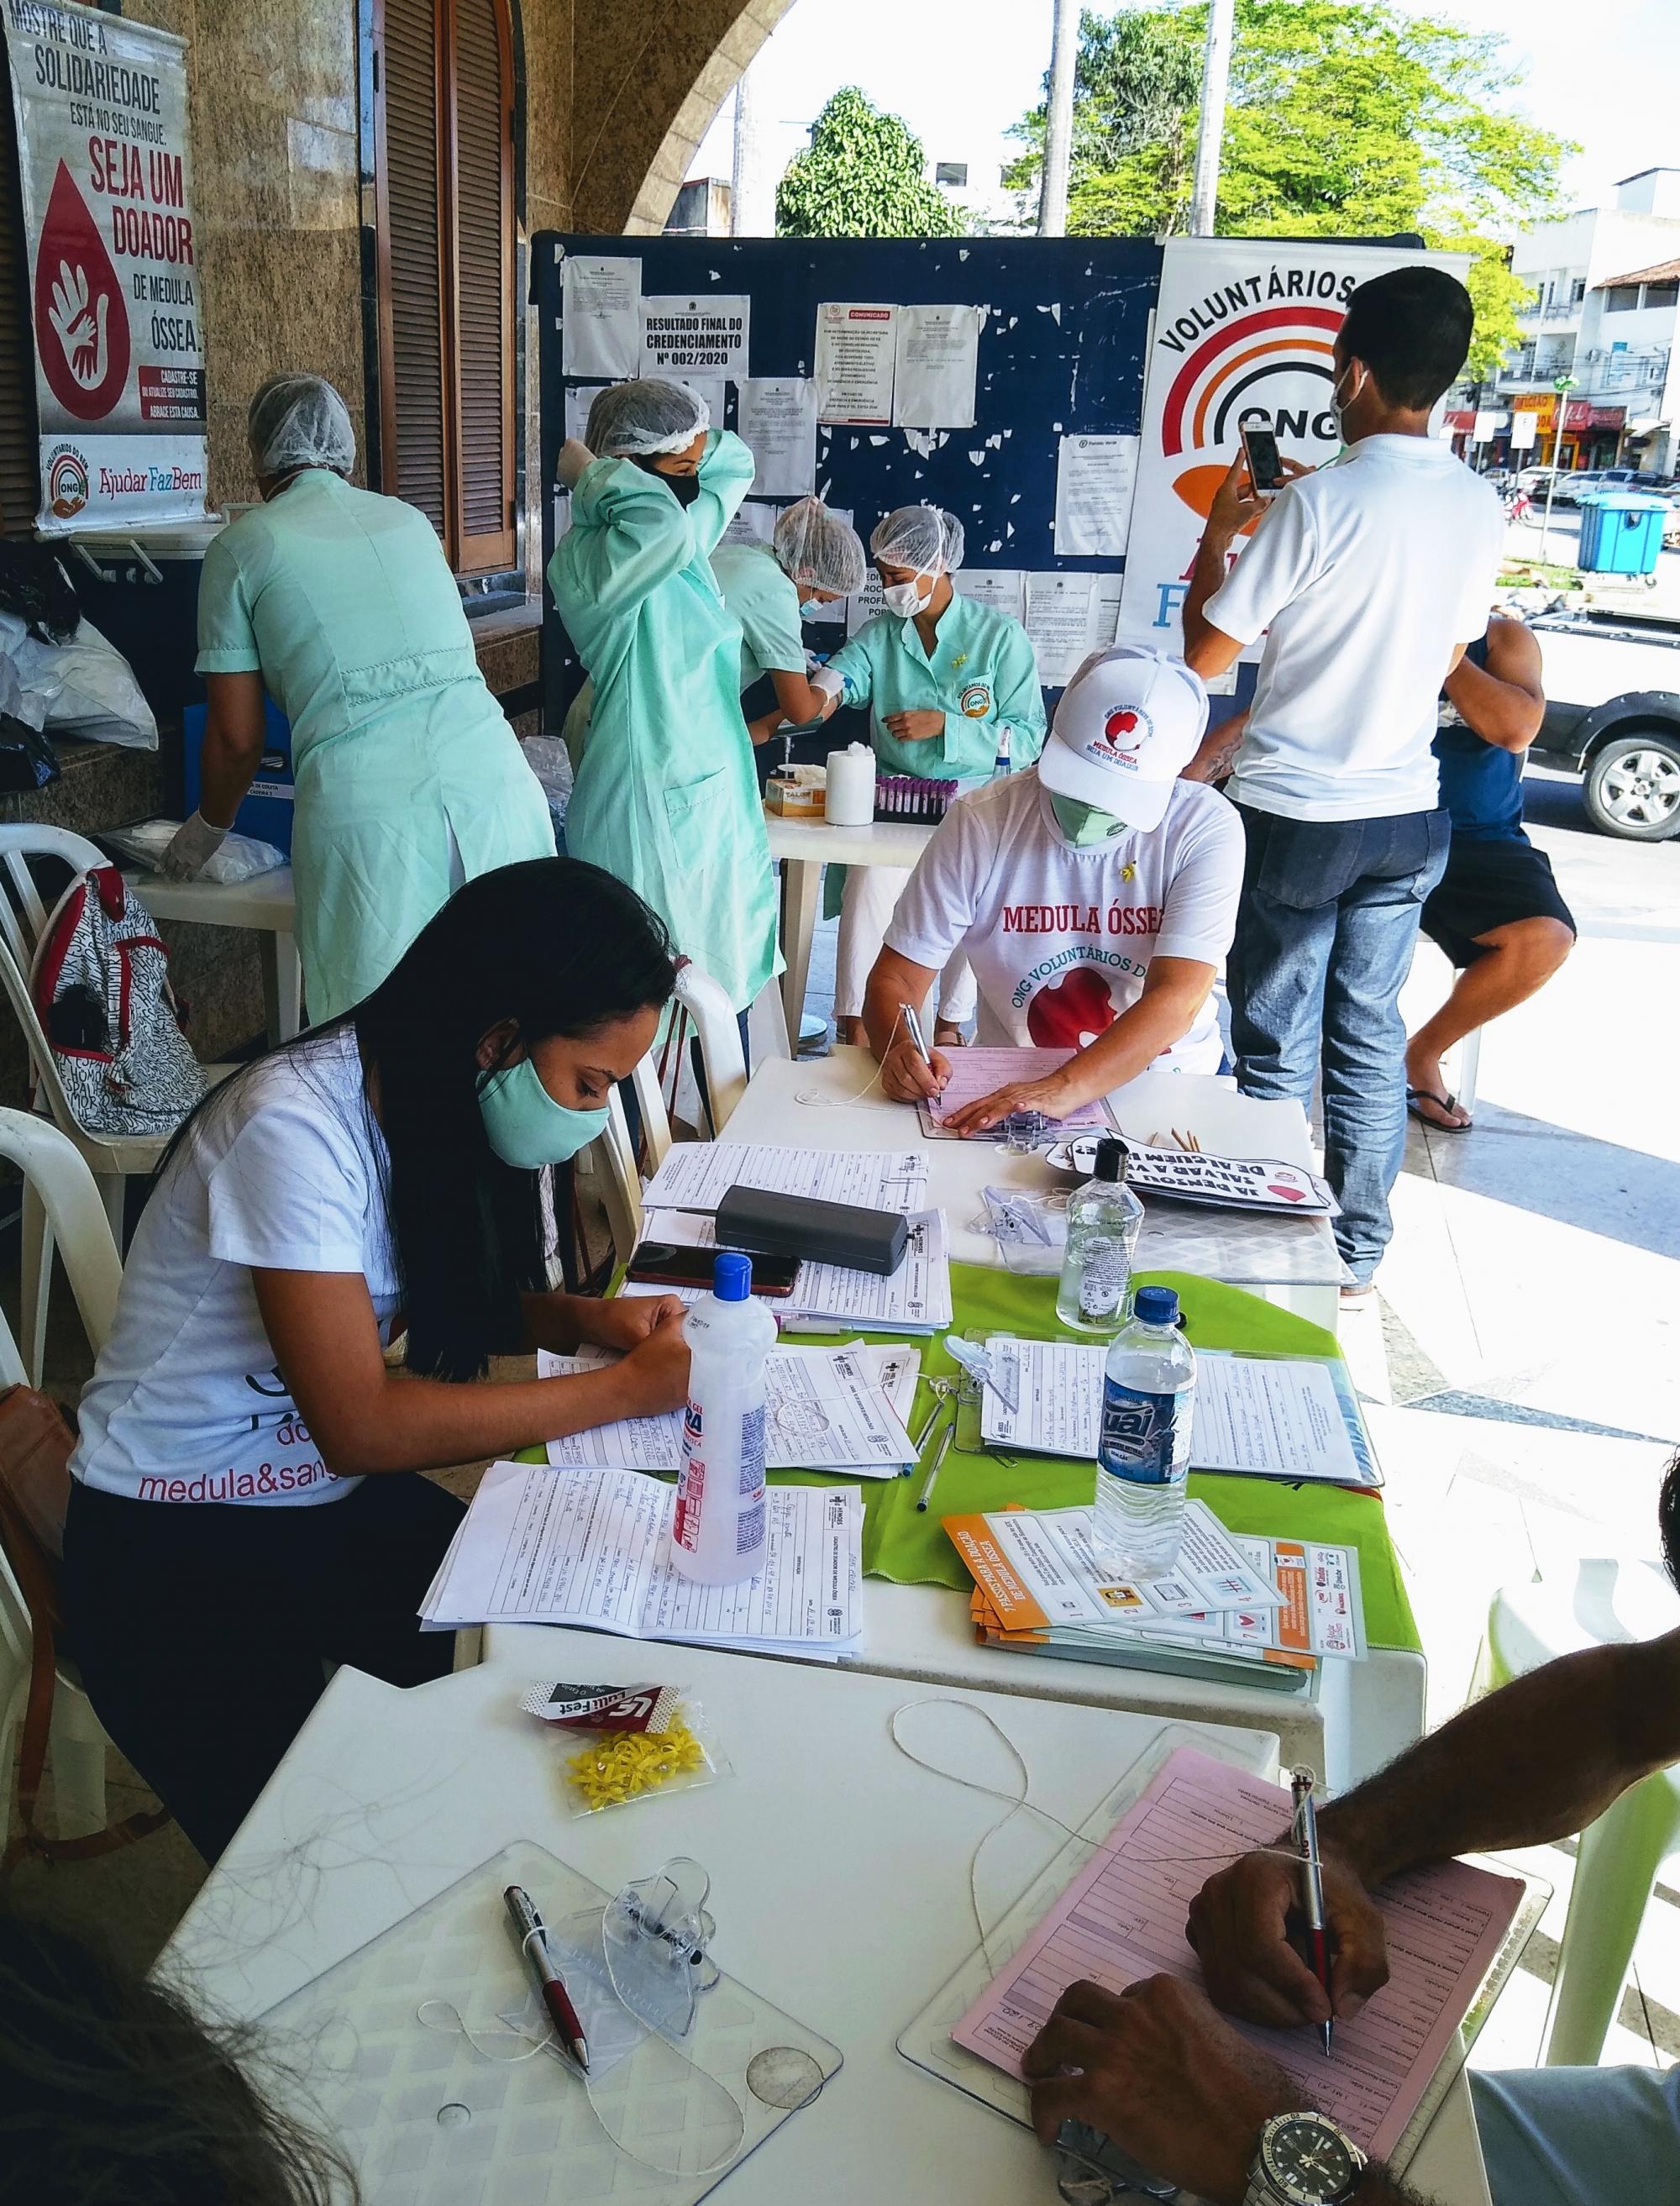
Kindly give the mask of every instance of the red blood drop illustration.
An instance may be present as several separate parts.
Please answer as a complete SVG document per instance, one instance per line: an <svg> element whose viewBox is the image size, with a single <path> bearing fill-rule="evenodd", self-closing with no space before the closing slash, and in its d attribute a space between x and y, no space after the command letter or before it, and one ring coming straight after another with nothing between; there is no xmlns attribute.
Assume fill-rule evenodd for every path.
<svg viewBox="0 0 1680 2206"><path fill-rule="evenodd" d="M1291 1201L1299 1202L1307 1199L1306 1190L1298 1187L1269 1184L1266 1190L1269 1194Z"/></svg>
<svg viewBox="0 0 1680 2206"><path fill-rule="evenodd" d="M1039 991L1028 1005L1028 1025L1032 1043L1039 1047L1083 1046L1113 1024L1116 1015L1109 983L1089 967L1079 967L1053 986Z"/></svg>
<svg viewBox="0 0 1680 2206"><path fill-rule="evenodd" d="M49 200L39 247L34 291L34 313L38 349L47 384L64 408L79 420L95 421L112 411L126 386L131 358L129 324L118 277L92 216L66 165L60 161Z"/></svg>

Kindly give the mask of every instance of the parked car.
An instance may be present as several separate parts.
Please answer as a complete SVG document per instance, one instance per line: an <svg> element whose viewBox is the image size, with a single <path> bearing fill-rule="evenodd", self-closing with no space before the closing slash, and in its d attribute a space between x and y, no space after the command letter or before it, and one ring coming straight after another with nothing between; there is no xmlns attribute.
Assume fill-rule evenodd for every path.
<svg viewBox="0 0 1680 2206"><path fill-rule="evenodd" d="M1540 762L1581 772L1588 815L1602 832L1627 839L1654 843L1680 835L1680 623L1601 611L1558 609L1532 615L1528 623L1540 645L1547 711L1534 750Z"/></svg>

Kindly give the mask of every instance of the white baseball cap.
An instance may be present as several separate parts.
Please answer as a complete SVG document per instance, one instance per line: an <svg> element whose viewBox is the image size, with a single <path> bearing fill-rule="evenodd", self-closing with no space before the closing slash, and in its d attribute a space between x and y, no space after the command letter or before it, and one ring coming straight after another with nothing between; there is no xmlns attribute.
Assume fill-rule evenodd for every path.
<svg viewBox="0 0 1680 2206"><path fill-rule="evenodd" d="M1147 646L1118 645L1087 660L1063 691L1038 766L1040 782L1051 791L1081 801L1142 830L1158 826L1167 808L1173 784L1199 748L1209 718L1208 695L1200 677L1180 661Z"/></svg>

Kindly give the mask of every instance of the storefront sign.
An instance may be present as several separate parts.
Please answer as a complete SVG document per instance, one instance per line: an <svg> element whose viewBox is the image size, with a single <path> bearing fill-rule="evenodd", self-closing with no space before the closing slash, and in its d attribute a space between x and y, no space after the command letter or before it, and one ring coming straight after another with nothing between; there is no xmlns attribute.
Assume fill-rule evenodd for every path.
<svg viewBox="0 0 1680 2206"><path fill-rule="evenodd" d="M39 527L57 534L201 517L206 479L202 307L191 204L184 42L170 34L63 0L3 0L31 287L42 482Z"/></svg>
<svg viewBox="0 0 1680 2206"><path fill-rule="evenodd" d="M1174 239L1166 245L1147 373L1142 438L1120 609L1119 636L1181 649L1180 611L1198 544L1214 494L1237 453L1239 428L1248 421L1272 428L1285 455L1315 465L1333 457L1342 441L1332 402L1332 343L1355 286L1393 268L1427 263L1463 276L1465 257L1331 241L1281 245L1267 240Z"/></svg>
<svg viewBox="0 0 1680 2206"><path fill-rule="evenodd" d="M1535 418L1540 436L1549 438L1555 430L1558 398L1552 393L1523 393L1514 396L1512 402L1514 412L1518 416L1528 414Z"/></svg>

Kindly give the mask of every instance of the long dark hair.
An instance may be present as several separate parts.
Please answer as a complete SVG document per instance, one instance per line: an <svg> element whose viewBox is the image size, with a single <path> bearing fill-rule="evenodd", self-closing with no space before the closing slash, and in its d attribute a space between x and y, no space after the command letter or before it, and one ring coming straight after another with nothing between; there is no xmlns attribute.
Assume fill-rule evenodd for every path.
<svg viewBox="0 0 1680 2206"><path fill-rule="evenodd" d="M504 1166L489 1146L478 1102L482 1087L517 1048L557 1035L581 1038L670 999L675 985L671 947L664 925L633 891L606 872L577 860L545 857L504 867L467 883L432 918L378 988L343 1017L285 1046L305 1061L324 1039L353 1026L378 1097L378 1120L389 1155L388 1208L408 1334L408 1368L426 1375L461 1381L483 1375L491 1354L505 1351L521 1336L519 1293L548 1285L542 1175ZM215 1092L182 1127L158 1170L158 1184L195 1127L252 1076L249 1069ZM498 1063L480 1070L477 1052L486 1032L506 1021L516 1030Z"/></svg>
<svg viewBox="0 0 1680 2206"><path fill-rule="evenodd" d="M206 2029L182 1999L62 1929L0 1905L0 2193L28 2201L122 2201L138 2206L331 2206L359 2197L354 2174L343 2155L273 2103L241 2064L260 2059L255 2036Z"/></svg>

